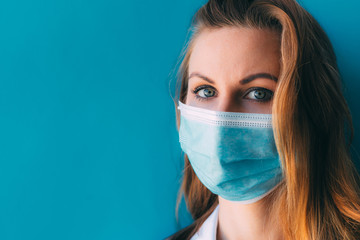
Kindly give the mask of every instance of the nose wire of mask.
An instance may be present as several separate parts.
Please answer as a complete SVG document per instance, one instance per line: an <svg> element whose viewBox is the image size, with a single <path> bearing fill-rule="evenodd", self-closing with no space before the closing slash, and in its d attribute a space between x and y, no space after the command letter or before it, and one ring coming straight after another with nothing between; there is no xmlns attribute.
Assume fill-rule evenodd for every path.
<svg viewBox="0 0 360 240"><path fill-rule="evenodd" d="M275 144L272 126L272 119L271 114L266 114L223 112L214 111L182 104L179 100L179 108L181 115L179 137L181 148L186 153L193 168L198 178L211 192L231 201L236 201L245 204L256 202L267 195L280 183L283 178L280 160Z"/></svg>

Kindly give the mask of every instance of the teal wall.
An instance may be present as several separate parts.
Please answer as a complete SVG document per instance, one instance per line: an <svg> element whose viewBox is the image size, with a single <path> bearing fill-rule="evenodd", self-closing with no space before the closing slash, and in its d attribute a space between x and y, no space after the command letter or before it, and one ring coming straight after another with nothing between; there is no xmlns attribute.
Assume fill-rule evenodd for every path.
<svg viewBox="0 0 360 240"><path fill-rule="evenodd" d="M0 240L87 239L162 239L190 223L191 219L182 203L179 224L175 222L175 208L176 194L180 183L182 163L175 124L174 108L169 92L169 81L173 78L178 57L185 40L191 17L205 1L181 0L166 1L64 0L0 1L0 228ZM302 4L317 18L329 35L335 47L342 75L346 84L346 95L353 114L356 132L355 147L359 150L360 120L358 93L360 89L359 65L360 19L358 12L360 2L351 0L341 7L336 0L302 0Z"/></svg>

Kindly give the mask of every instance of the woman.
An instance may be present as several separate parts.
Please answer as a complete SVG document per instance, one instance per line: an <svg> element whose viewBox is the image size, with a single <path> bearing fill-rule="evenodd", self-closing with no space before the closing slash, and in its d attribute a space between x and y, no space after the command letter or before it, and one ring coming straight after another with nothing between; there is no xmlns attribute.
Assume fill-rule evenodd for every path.
<svg viewBox="0 0 360 240"><path fill-rule="evenodd" d="M314 18L293 0L211 0L195 13L192 26L192 35L179 70L179 93L175 100L181 146L185 154L184 176L178 199L184 194L187 206L194 219L194 223L171 236L167 239L289 239L293 240L318 239L360 239L360 216L359 179L350 157L349 150L353 133L350 112L341 91L341 82L334 52L329 39Z"/></svg>

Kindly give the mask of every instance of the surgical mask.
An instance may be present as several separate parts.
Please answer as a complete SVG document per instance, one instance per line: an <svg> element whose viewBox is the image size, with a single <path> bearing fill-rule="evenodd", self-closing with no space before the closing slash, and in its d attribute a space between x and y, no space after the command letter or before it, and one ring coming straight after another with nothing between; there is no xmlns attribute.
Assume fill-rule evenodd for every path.
<svg viewBox="0 0 360 240"><path fill-rule="evenodd" d="M181 114L179 137L182 150L186 153L191 164L198 178L211 192L220 196L227 200L240 202L246 204L255 202L261 199L271 192L283 179L281 164L274 140L271 114L265 114L225 112L214 111L187 105L180 102L178 108Z"/></svg>

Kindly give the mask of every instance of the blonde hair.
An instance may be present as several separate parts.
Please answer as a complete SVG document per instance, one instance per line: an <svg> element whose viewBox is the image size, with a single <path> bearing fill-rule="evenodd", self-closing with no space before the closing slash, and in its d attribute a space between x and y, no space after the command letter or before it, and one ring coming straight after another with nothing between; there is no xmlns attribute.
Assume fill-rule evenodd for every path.
<svg viewBox="0 0 360 240"><path fill-rule="evenodd" d="M274 96L272 110L275 141L281 159L284 176L284 181L268 198L271 206L270 211L280 217L280 222L285 238L293 240L322 239L330 240L341 239L355 239L360 237L360 218L359 177L350 157L349 150L353 135L351 115L342 93L342 86L334 51L326 34L315 19L294 0L210 0L195 13L192 24L192 36L183 53L184 57L178 72L178 91L174 101L176 107L178 100L185 102L187 90L188 66L192 50L197 37L204 29L234 26L261 29L272 29L281 35L281 70L277 87ZM183 180L178 196L177 211L180 199L184 195L187 207L194 219L193 224L174 235L171 239L190 239L218 204L217 196L210 192L198 179L185 154L185 160ZM179 128L179 112L177 112L177 124Z"/></svg>

